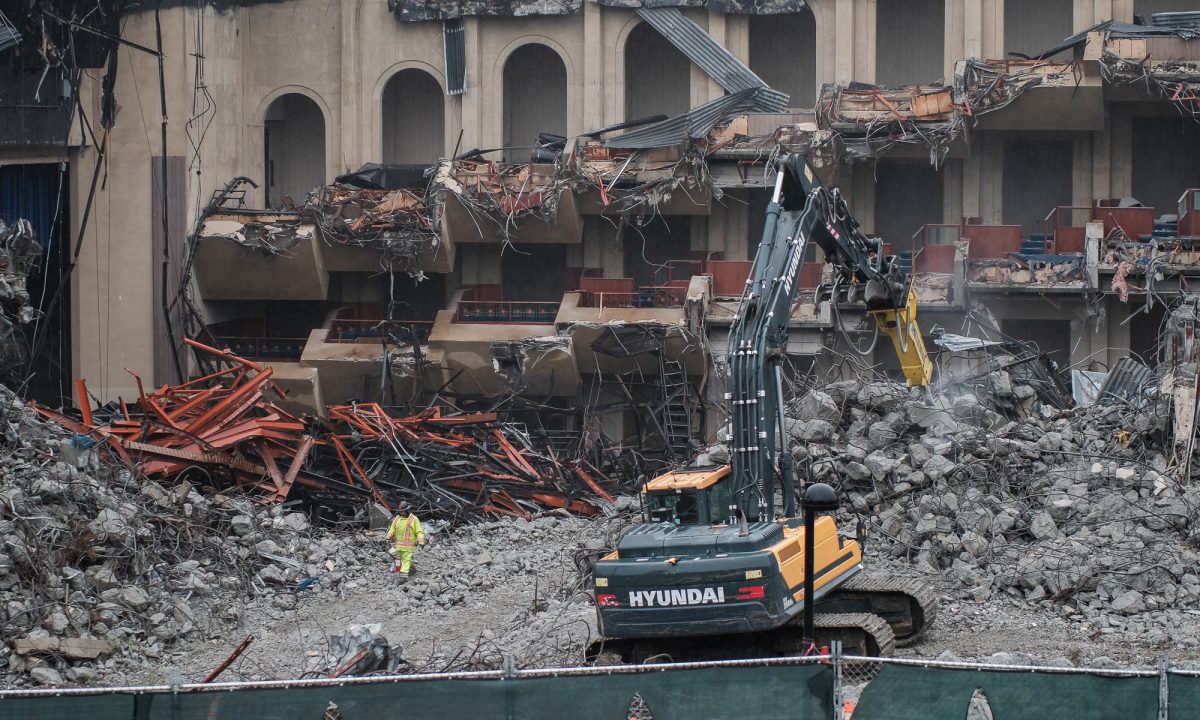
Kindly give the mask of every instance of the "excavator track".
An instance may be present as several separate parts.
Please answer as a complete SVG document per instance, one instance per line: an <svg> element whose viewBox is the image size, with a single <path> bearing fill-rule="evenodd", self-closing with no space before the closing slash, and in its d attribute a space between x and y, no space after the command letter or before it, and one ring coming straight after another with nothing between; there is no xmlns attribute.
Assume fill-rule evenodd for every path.
<svg viewBox="0 0 1200 720"><path fill-rule="evenodd" d="M865 577L860 574L848 580L818 602L816 609L818 613L868 613L882 618L891 628L895 637L895 646L904 647L917 642L936 617L938 601L933 588L919 579L876 577Z"/></svg>
<svg viewBox="0 0 1200 720"><path fill-rule="evenodd" d="M816 641L819 646L826 646L833 640L841 641L844 653L848 655L859 655L869 657L889 657L893 654L896 642L892 629L884 619L871 613L816 613L814 619Z"/></svg>
<svg viewBox="0 0 1200 720"><path fill-rule="evenodd" d="M802 620L798 618L772 631L726 635L627 640L603 639L594 642L586 651L586 660L597 665L642 664L652 662L685 662L797 656L804 653ZM814 617L815 643L818 647L827 646L834 641L841 641L844 654L871 657L892 656L896 643L891 627L881 618L870 613L817 613Z"/></svg>

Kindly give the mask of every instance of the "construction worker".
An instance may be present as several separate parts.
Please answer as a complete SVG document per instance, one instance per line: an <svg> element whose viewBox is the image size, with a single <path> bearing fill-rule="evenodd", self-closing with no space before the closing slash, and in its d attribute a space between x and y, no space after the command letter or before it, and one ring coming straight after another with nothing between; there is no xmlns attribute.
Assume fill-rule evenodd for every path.
<svg viewBox="0 0 1200 720"><path fill-rule="evenodd" d="M425 546L425 534L419 519L405 505L400 505L396 516L389 527L386 539L394 541L394 550L395 560L393 566L393 573L399 573L403 579L409 574L416 545Z"/></svg>

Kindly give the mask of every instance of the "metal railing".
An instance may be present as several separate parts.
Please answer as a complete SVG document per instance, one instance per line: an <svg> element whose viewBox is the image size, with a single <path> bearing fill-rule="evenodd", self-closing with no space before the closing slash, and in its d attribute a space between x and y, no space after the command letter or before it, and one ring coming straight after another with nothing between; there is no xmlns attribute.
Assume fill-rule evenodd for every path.
<svg viewBox="0 0 1200 720"><path fill-rule="evenodd" d="M264 360L299 361L308 338L273 338L230 336L220 336L216 338L220 347L228 350L239 357L255 360Z"/></svg>
<svg viewBox="0 0 1200 720"><path fill-rule="evenodd" d="M434 321L402 320L362 320L340 319L333 321L326 337L326 343L354 343L364 340L381 340L385 338L394 337L406 344L426 344Z"/></svg>
<svg viewBox="0 0 1200 720"><path fill-rule="evenodd" d="M683 308L687 294L686 289L673 287L643 287L634 292L584 292L579 307L592 308L643 308L666 309Z"/></svg>
<svg viewBox="0 0 1200 720"><path fill-rule="evenodd" d="M663 265L656 268L654 278L657 285L664 286L671 281L690 281L692 276L704 274L705 268L705 262L700 260L668 260Z"/></svg>
<svg viewBox="0 0 1200 720"><path fill-rule="evenodd" d="M454 323L533 324L554 324L561 303L555 302L510 301L475 301L463 300L458 303Z"/></svg>

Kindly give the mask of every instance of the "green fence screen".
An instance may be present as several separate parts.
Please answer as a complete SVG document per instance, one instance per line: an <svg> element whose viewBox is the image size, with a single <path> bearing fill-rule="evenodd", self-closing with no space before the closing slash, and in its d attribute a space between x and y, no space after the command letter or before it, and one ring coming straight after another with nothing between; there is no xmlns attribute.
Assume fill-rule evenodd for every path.
<svg viewBox="0 0 1200 720"><path fill-rule="evenodd" d="M341 720L540 720L623 720L635 716L642 720L724 720L732 717L757 720L827 720L832 717L832 669L825 665L778 665L753 667L718 667L550 677L519 677L511 679L387 679L379 682L151 693L135 695L107 695L0 699L0 719L34 720L322 720L332 702Z"/></svg>
<svg viewBox="0 0 1200 720"><path fill-rule="evenodd" d="M854 714L854 720L965 720L971 699L976 689L982 690L996 720L1157 720L1159 679L1155 677L1115 677L1078 674L964 670L931 668L903 665L885 665L864 690Z"/></svg>

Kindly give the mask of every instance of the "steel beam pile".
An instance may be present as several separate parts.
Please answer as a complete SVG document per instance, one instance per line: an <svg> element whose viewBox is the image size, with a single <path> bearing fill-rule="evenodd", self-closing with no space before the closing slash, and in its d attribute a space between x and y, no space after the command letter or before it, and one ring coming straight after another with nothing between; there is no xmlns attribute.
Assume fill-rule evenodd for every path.
<svg viewBox="0 0 1200 720"><path fill-rule="evenodd" d="M93 411L83 381L77 381L81 420L34 405L35 410L92 442L106 444L127 464L151 479L187 478L219 492L242 492L265 504L301 500L318 516L365 517L368 503L376 503L391 514L402 500L425 517L455 521L490 516L528 517L550 509L585 515L599 515L618 487L585 459L566 459L536 442L519 424L499 422L496 413L447 414L435 407L407 417L394 417L377 404L340 405L328 407L328 421L295 417L267 399L268 393L285 394L271 381L272 369L187 339L189 346L228 367L192 381L146 393L138 379L139 397L130 405L122 401Z"/></svg>
<svg viewBox="0 0 1200 720"><path fill-rule="evenodd" d="M345 476L370 488L377 497L405 499L421 515L451 520L488 515L525 517L549 509L562 509L574 514L596 515L602 512L603 502L612 502L617 485L584 459L560 459L549 445L540 448L518 424L498 422L496 412L446 416L437 407L405 418L392 418L377 404L330 406L328 414L335 431L327 437Z"/></svg>

